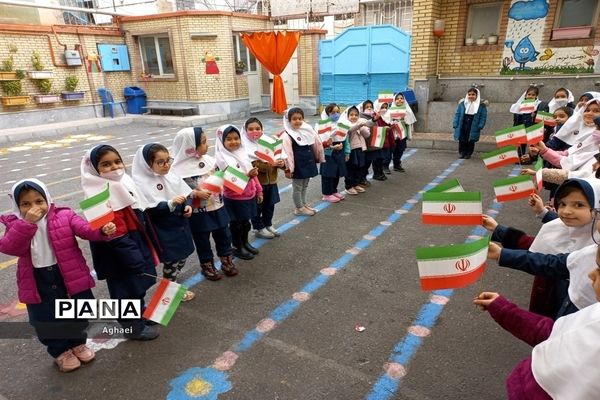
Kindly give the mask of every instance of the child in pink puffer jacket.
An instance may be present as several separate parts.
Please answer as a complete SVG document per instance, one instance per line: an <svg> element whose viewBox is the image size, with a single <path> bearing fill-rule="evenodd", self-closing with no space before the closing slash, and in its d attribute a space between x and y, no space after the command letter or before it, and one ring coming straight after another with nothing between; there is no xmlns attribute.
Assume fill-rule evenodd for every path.
<svg viewBox="0 0 600 400"><path fill-rule="evenodd" d="M93 230L87 222L68 208L55 206L45 185L37 179L26 179L15 183L9 195L12 200L14 210L12 214L0 216L0 222L6 226L5 234L0 240L0 252L18 257L17 270L17 281L19 301L26 304L30 323L35 329L39 339L47 348L48 353L54 358L61 372L70 372L80 367L82 363L90 362L95 356L94 352L86 346L88 320L81 319L75 320L56 319L54 311L56 299L94 299L91 289L95 284L88 267L76 240L76 236L87 240L102 241L116 229L113 223L108 223L99 230ZM63 338L56 338L57 333L61 334Z"/></svg>

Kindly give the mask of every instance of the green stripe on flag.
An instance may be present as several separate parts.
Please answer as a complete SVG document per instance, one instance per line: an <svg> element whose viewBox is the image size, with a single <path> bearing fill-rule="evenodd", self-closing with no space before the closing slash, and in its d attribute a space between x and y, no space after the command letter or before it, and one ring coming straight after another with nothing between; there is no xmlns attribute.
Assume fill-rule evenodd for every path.
<svg viewBox="0 0 600 400"><path fill-rule="evenodd" d="M245 174L241 171L234 167L230 166L228 166L225 171L225 173L229 173L233 175L234 175L242 180L247 182L250 178Z"/></svg>
<svg viewBox="0 0 600 400"><path fill-rule="evenodd" d="M97 205L98 204L105 202L108 200L110 195L109 184L107 184L106 189L103 191L93 196L83 200L79 203L82 210L85 210Z"/></svg>
<svg viewBox="0 0 600 400"><path fill-rule="evenodd" d="M445 246L425 247L416 248L416 256L419 261L454 259L458 257L468 257L478 253L487 247L490 241L490 236L483 237L484 238L468 243Z"/></svg>
<svg viewBox="0 0 600 400"><path fill-rule="evenodd" d="M257 145L271 149L274 152L278 144L276 143L272 143L266 140L264 140L261 138L259 138L257 142Z"/></svg>
<svg viewBox="0 0 600 400"><path fill-rule="evenodd" d="M548 112L540 111L539 110L536 114L537 117L544 119L549 119L553 120L554 118L553 114Z"/></svg>
<svg viewBox="0 0 600 400"><path fill-rule="evenodd" d="M481 202L481 192L447 192L443 193L433 192L424 192L422 198L423 202Z"/></svg>
<svg viewBox="0 0 600 400"><path fill-rule="evenodd" d="M187 287L180 285L169 307L166 311L161 320L160 324L164 326L168 325L168 324L173 316L187 290Z"/></svg>
<svg viewBox="0 0 600 400"><path fill-rule="evenodd" d="M520 183L528 181L531 181L531 177L528 175L521 175L519 176L513 177L500 179L493 182L493 186L496 187L506 186L508 185Z"/></svg>
<svg viewBox="0 0 600 400"><path fill-rule="evenodd" d="M523 125L517 125L517 126L506 128L495 132L495 136L505 135L505 134L525 129L525 126Z"/></svg>
<svg viewBox="0 0 600 400"><path fill-rule="evenodd" d="M452 189L456 187L461 187L460 182L456 179L451 179L445 181L433 188L427 191L426 193L435 193L444 192L447 190Z"/></svg>
<svg viewBox="0 0 600 400"><path fill-rule="evenodd" d="M539 123L535 124L525 128L526 132L528 132L528 133L539 129L544 127L543 121Z"/></svg>
<svg viewBox="0 0 600 400"><path fill-rule="evenodd" d="M351 127L342 123L337 123L337 128L343 130L349 130L350 128Z"/></svg>
<svg viewBox="0 0 600 400"><path fill-rule="evenodd" d="M482 154L482 159L485 159L489 158L505 153L512 151L517 151L517 150L516 146L507 146Z"/></svg>
<svg viewBox="0 0 600 400"><path fill-rule="evenodd" d="M535 166L535 170L538 171L543 168L543 160L540 156L536 162Z"/></svg>
<svg viewBox="0 0 600 400"><path fill-rule="evenodd" d="M319 126L320 125L324 125L329 124L333 121L329 118L327 119L323 119L318 121Z"/></svg>

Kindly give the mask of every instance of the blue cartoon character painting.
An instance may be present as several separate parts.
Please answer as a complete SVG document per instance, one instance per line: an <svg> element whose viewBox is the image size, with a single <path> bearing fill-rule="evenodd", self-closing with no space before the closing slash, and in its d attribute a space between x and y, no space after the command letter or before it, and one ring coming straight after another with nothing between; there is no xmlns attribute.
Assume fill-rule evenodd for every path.
<svg viewBox="0 0 600 400"><path fill-rule="evenodd" d="M528 62L532 62L537 61L537 57L540 53L536 50L533 44L528 35L522 38L517 44L515 48L513 48L513 41L508 39L505 43L506 47L510 48L513 53L514 62L515 60L520 66L513 69L517 70L522 70L529 69L524 66Z"/></svg>

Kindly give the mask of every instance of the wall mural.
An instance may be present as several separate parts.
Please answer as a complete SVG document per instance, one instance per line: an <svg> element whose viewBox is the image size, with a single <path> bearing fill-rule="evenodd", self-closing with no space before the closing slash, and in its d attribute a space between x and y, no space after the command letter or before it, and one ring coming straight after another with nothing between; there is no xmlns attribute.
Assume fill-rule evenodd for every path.
<svg viewBox="0 0 600 400"><path fill-rule="evenodd" d="M527 74L570 73L592 73L600 71L598 66L600 49L593 46L577 47L570 47L544 48L541 44L549 8L548 0L513 0L509 9L507 31L500 74L504 75Z"/></svg>

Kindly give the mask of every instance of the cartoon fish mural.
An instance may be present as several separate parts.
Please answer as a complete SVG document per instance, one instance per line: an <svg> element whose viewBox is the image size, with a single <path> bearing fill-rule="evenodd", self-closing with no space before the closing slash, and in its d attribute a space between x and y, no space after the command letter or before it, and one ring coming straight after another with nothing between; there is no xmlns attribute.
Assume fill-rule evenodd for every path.
<svg viewBox="0 0 600 400"><path fill-rule="evenodd" d="M532 62L537 61L537 57L540 53L536 50L532 42L529 38L529 34L520 40L517 44L515 48L512 48L512 40L506 42L505 44L510 48L513 53L514 59L520 66L514 69L524 70L526 62Z"/></svg>

